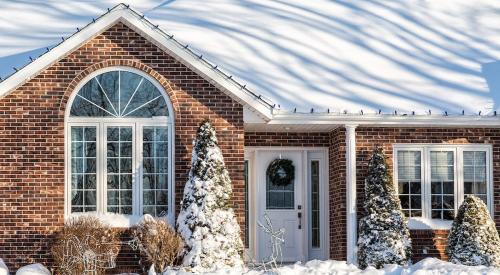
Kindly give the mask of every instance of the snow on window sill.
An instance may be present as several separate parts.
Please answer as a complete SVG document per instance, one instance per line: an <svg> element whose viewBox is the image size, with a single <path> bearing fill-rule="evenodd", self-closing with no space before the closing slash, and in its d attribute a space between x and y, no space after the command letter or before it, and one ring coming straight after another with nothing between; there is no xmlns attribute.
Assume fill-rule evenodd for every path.
<svg viewBox="0 0 500 275"><path fill-rule="evenodd" d="M449 230L451 229L452 221L446 220L437 219L415 218L410 218L408 221L408 226L410 230Z"/></svg>
<svg viewBox="0 0 500 275"><path fill-rule="evenodd" d="M96 217L102 222L112 227L121 228L127 228L131 227L135 225L142 219L143 215L127 215L111 213L105 213L103 214L95 212L87 212L85 213L74 213L70 214L68 218L78 217L83 216L89 216Z"/></svg>

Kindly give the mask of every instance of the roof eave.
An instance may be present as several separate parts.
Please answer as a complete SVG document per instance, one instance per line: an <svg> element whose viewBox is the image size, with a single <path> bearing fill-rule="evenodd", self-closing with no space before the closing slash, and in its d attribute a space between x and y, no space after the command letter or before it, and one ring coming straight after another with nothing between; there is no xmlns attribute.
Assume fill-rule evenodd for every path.
<svg viewBox="0 0 500 275"><path fill-rule="evenodd" d="M376 126L395 127L487 127L496 128L500 127L500 116L480 116L456 115L452 116L436 115L357 115L347 114L343 115L335 114L275 114L273 119L267 122L268 125L298 125L303 124L312 125L351 125L368 126L372 125Z"/></svg>

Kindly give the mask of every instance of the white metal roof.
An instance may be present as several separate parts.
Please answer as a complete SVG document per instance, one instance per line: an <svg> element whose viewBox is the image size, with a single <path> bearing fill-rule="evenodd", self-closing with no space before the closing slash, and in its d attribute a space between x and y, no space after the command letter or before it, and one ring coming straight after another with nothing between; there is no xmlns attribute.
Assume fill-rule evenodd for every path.
<svg viewBox="0 0 500 275"><path fill-rule="evenodd" d="M277 104L282 110L274 110L273 118L278 122L280 116L296 120L319 113L330 113L342 117L343 113L373 115L380 111L385 114L410 115L402 119L410 120L412 115L451 115L446 119L467 123L461 119L450 118L453 114L492 115L494 110L500 111L500 12L500 1L477 0L473 1L464 0L352 1L251 0L247 1L225 0L210 1L180 0L159 1L147 0L132 4L163 29L239 79L251 90ZM0 3L0 36L7 38L0 41L0 67L10 68L16 60L28 57L17 52L29 50L29 45L42 51L44 46L58 43L60 33L68 33L71 27L84 25L102 9L111 6L113 1L94 2L80 1L58 1L52 0L47 5ZM30 15L48 23L42 25L27 19Z"/></svg>

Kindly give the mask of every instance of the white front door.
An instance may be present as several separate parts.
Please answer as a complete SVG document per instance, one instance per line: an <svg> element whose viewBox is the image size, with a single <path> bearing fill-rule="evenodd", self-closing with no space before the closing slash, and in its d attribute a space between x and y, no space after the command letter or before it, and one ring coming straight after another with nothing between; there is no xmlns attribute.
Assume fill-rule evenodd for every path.
<svg viewBox="0 0 500 275"><path fill-rule="evenodd" d="M307 227L304 223L304 213L303 192L304 187L303 170L303 153L299 151L260 151L258 157L256 178L258 199L257 212L257 219L260 223L265 224L264 214L267 214L271 221L274 230L284 229L284 243L282 244L283 262L287 262L304 261L305 257L304 248L305 231L307 231ZM269 181L266 171L270 163L279 158L292 160L295 173L294 180L285 185L277 185ZM272 252L270 239L268 234L266 234L259 226L257 229L257 260L264 261L268 259Z"/></svg>

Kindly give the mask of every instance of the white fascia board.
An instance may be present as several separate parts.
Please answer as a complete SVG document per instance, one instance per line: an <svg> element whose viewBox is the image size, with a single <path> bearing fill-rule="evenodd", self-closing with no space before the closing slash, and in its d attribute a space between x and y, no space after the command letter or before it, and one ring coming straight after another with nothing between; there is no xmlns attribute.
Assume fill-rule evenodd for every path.
<svg viewBox="0 0 500 275"><path fill-rule="evenodd" d="M430 115L409 115L405 116L397 115L354 115L350 114L342 115L334 114L330 115L322 114L277 114L266 124L273 125L295 125L306 124L329 125L341 125L350 124L361 125L370 125L402 127L429 126L437 127L442 126L479 127L500 127L500 116L452 116Z"/></svg>
<svg viewBox="0 0 500 275"><path fill-rule="evenodd" d="M259 116L268 122L272 117L272 108L266 106L257 98L247 93L240 87L231 82L227 77L206 65L196 57L157 30L137 14L125 6L121 6L116 8L100 18L94 23L89 25L65 41L20 70L10 77L0 83L0 98L5 96L34 77L47 68L79 47L83 44L104 31L118 22L122 22L132 29L138 32L151 42L173 56L175 58L223 91L239 103L250 108Z"/></svg>
<svg viewBox="0 0 500 275"><path fill-rule="evenodd" d="M249 107L245 106L243 109L243 117L244 121L246 124L251 123L262 124L267 122L261 117L256 114L255 111L251 110Z"/></svg>

